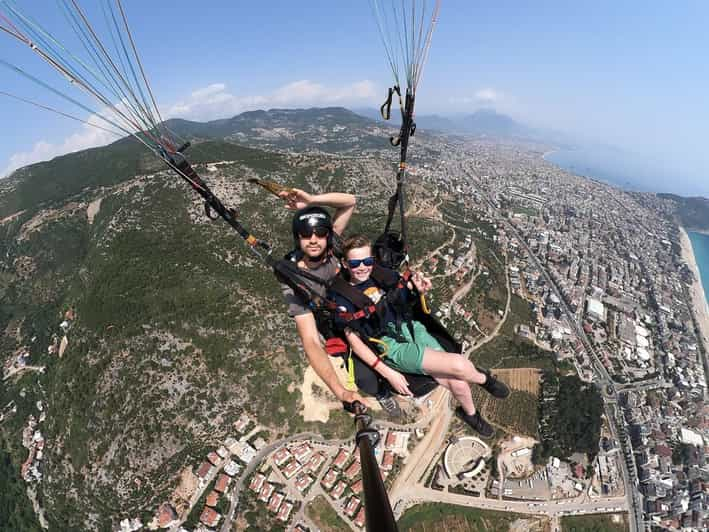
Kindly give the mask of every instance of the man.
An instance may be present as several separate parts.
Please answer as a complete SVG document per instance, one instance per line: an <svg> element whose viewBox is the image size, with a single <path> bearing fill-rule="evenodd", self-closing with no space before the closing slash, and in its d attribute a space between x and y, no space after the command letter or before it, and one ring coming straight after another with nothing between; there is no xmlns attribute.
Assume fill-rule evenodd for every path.
<svg viewBox="0 0 709 532"><path fill-rule="evenodd" d="M339 262L332 252L332 241L343 233L355 208L356 198L352 194L332 193L312 195L298 189L279 194L287 203L287 208L298 211L294 215L292 228L296 253L292 257L300 269L324 280L329 280L339 272ZM323 346L315 317L309 305L287 285L282 285L289 315L295 319L296 328L310 365L338 399L344 402L362 401L361 395L346 389L341 383ZM377 375L355 357L355 381L359 388L376 397L385 412L392 417L401 417L401 410L388 387L380 385ZM426 393L432 388L430 382L412 383L414 396ZM326 294L325 287L306 278L301 281L324 298ZM331 219L324 206L334 208L335 212Z"/></svg>
<svg viewBox="0 0 709 532"><path fill-rule="evenodd" d="M332 242L336 235L341 235L350 219L356 204L355 196L343 193L328 193L317 195L312 195L299 189L293 189L279 194L287 203L288 208L297 210L293 220L293 234L296 252L293 258L299 268L324 280L328 280L339 272L339 262L331 252ZM298 335L310 365L339 400L348 403L356 401L364 402L360 395L345 388L340 381L333 367L329 356L323 347L315 318L307 302L300 297L287 285L283 285L283 292L288 308L289 315L294 318ZM306 279L303 282L316 292L325 297L325 287ZM332 219L323 206L335 208L335 213Z"/></svg>

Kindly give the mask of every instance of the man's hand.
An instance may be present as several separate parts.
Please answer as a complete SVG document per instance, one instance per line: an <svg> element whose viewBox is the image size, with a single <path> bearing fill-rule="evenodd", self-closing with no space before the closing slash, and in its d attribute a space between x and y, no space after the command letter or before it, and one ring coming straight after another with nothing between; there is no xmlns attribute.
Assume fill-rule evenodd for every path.
<svg viewBox="0 0 709 532"><path fill-rule="evenodd" d="M409 389L407 380L403 375L394 369L389 368L386 372L381 375L385 377L395 391L400 394L406 396L414 396Z"/></svg>
<svg viewBox="0 0 709 532"><path fill-rule="evenodd" d="M337 396L340 401L348 403L353 403L358 400L361 403L366 404L365 400L356 392L351 390L343 389Z"/></svg>
<svg viewBox="0 0 709 532"><path fill-rule="evenodd" d="M282 191L277 195L286 201L286 208L293 210L298 210L309 206L312 202L312 195L300 189L294 188L289 191Z"/></svg>

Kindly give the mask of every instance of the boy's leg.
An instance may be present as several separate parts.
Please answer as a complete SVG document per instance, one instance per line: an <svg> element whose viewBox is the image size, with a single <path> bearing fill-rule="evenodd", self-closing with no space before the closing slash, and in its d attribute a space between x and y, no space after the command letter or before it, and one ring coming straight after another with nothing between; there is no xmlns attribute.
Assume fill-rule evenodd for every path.
<svg viewBox="0 0 709 532"><path fill-rule="evenodd" d="M487 376L483 373L477 370L473 364L467 359L459 354L437 351L427 347L424 351L422 365L425 372L435 377L439 377L462 380L471 383L481 384L485 383Z"/></svg>

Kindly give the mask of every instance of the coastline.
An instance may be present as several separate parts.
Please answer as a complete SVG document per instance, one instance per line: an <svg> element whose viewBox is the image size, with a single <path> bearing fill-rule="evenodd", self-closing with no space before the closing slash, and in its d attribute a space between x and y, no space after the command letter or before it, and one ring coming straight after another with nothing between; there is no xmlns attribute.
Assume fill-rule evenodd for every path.
<svg viewBox="0 0 709 532"><path fill-rule="evenodd" d="M699 330L700 339L703 345L705 354L709 352L709 307L702 284L698 267L691 243L685 227L679 226L680 238L680 243L682 251L682 257L688 265L694 276L694 281L690 289L692 300L692 305Z"/></svg>

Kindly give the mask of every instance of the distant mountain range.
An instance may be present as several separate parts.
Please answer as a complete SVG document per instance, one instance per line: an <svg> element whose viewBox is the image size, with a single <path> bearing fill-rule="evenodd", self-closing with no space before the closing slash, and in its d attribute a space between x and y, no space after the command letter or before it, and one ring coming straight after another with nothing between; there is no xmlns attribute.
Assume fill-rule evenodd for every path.
<svg viewBox="0 0 709 532"><path fill-rule="evenodd" d="M443 116L435 114L415 116L417 127L423 130L436 130L444 133L482 137L531 140L567 144L568 140L558 133L530 127L492 109L481 109L469 114L458 114L450 116ZM374 109L354 109L357 114L379 121L383 121L378 111ZM392 113L391 123L396 126L400 122L396 113Z"/></svg>

